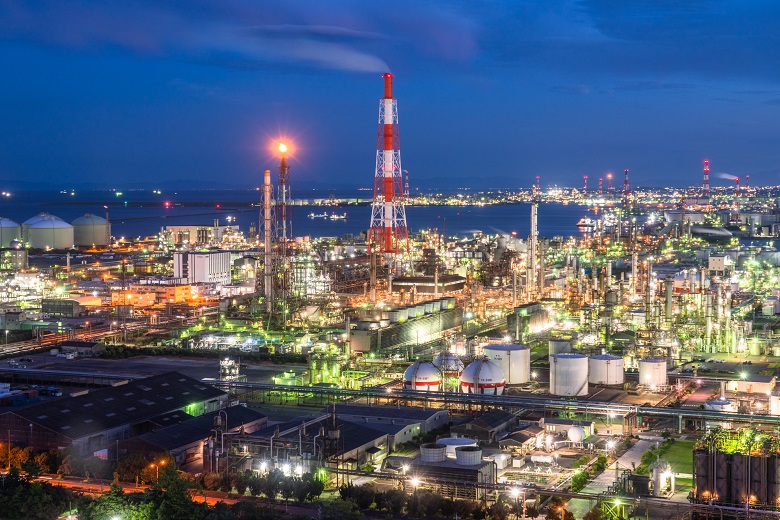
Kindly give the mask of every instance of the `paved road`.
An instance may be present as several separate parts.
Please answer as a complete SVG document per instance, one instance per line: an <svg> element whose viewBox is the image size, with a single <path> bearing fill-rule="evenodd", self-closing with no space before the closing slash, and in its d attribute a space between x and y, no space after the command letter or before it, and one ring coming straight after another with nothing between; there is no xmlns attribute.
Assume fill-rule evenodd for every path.
<svg viewBox="0 0 780 520"><path fill-rule="evenodd" d="M640 463L642 454L657 443L660 443L662 439L648 438L642 437L629 450L586 486L581 492L588 493L598 494L606 491L623 469L632 469L632 463L638 466ZM581 518L596 504L582 499L574 499L569 502L568 509L573 512L576 518Z"/></svg>

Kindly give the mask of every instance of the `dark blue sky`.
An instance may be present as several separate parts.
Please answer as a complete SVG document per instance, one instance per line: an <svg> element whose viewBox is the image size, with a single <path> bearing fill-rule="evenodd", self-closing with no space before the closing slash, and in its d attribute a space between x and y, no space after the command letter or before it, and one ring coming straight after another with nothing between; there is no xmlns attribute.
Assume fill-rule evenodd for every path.
<svg viewBox="0 0 780 520"><path fill-rule="evenodd" d="M381 72L393 71L400 116L403 167L411 172L412 186L527 187L538 174L544 184L581 185L582 174L592 179L630 167L634 185L700 184L702 159L710 159L714 184L727 184L726 174L751 176L751 184L780 184L780 2L767 1L451 1L330 1L190 0L0 1L0 180L13 187L29 181L47 187L173 187L255 187L263 169L276 165L269 151L273 139L286 135L295 141L292 176L294 194L308 187L371 186L373 177L378 99L382 94Z"/></svg>

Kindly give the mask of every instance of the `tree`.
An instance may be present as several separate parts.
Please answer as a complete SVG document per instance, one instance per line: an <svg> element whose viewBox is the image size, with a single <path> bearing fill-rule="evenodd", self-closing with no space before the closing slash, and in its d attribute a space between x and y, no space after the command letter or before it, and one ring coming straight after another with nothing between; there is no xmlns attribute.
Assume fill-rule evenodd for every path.
<svg viewBox="0 0 780 520"><path fill-rule="evenodd" d="M268 473L263 480L262 489L263 494L268 498L274 500L281 490L281 484L284 478L284 474L280 470L275 468Z"/></svg>
<svg viewBox="0 0 780 520"><path fill-rule="evenodd" d="M589 511L584 515L583 520L605 520L606 516L600 506L597 505Z"/></svg>
<svg viewBox="0 0 780 520"><path fill-rule="evenodd" d="M362 515L356 504L350 500L333 500L324 502L323 509L322 520L359 520L362 516Z"/></svg>
<svg viewBox="0 0 780 520"><path fill-rule="evenodd" d="M133 482L140 477L143 471L148 467L149 463L145 457L139 453L131 453L120 460L117 469L121 481L129 482Z"/></svg>
<svg viewBox="0 0 780 520"><path fill-rule="evenodd" d="M407 495L403 490L397 489L391 489L382 493L385 506L390 513L395 517L400 515L407 502Z"/></svg>

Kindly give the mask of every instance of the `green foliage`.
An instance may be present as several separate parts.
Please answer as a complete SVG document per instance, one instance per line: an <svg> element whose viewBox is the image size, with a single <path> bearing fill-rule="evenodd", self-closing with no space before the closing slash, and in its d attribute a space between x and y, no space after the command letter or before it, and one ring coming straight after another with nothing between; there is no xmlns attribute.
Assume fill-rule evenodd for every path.
<svg viewBox="0 0 780 520"><path fill-rule="evenodd" d="M580 472L576 472L572 478L572 490L576 492L579 491L585 487L588 481L588 476L587 472L583 471L578 471Z"/></svg>
<svg viewBox="0 0 780 520"><path fill-rule="evenodd" d="M606 516L601 507L600 506L596 506L583 516L583 520L605 520Z"/></svg>
<svg viewBox="0 0 780 520"><path fill-rule="evenodd" d="M590 461L591 457L587 455L583 455L583 456L576 460L572 463L572 467L573 469L577 469L583 466L588 464Z"/></svg>
<svg viewBox="0 0 780 520"><path fill-rule="evenodd" d="M71 491L43 482L33 481L26 477L22 477L16 467L13 467L3 480L3 484L0 488L0 509L3 518L12 519L25 519L40 520L55 518L67 509L70 502L75 503L76 497Z"/></svg>
<svg viewBox="0 0 780 520"><path fill-rule="evenodd" d="M324 503L323 505L322 520L358 520L362 518L362 514L355 503L349 500L332 500Z"/></svg>

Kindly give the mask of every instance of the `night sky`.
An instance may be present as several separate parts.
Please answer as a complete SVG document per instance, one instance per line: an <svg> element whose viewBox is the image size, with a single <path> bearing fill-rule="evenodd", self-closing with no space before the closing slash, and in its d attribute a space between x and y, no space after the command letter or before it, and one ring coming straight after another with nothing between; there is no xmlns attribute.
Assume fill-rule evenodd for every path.
<svg viewBox="0 0 780 520"><path fill-rule="evenodd" d="M545 184L580 186L586 174L594 188L597 177L630 168L632 185L699 185L703 158L711 161L713 184L728 184L727 175L751 175L751 185L780 183L780 1L451 1L263 1L259 0L113 1L0 1L0 181L10 188L132 188L251 188L259 185L263 168L273 168L272 141L282 136L294 143L291 175L294 194L309 188L372 186L382 72L393 72L399 107L403 168L410 170L412 187L528 188L537 174Z"/></svg>

